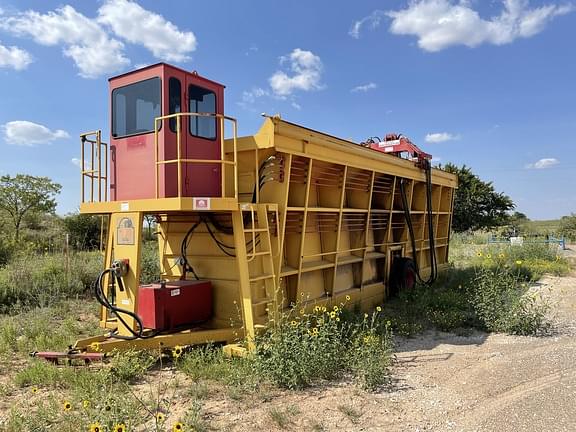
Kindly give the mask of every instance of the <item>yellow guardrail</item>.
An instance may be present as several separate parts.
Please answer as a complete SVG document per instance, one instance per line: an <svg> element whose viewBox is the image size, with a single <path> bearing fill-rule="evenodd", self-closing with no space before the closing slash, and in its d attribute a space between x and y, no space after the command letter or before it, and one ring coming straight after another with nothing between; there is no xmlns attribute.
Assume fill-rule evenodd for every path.
<svg viewBox="0 0 576 432"><path fill-rule="evenodd" d="M178 197L182 197L182 164L205 164L210 163L222 165L221 174L221 197L228 197L226 194L226 165L233 165L233 171L234 193L233 198L238 199L238 190L237 141L237 123L236 119L220 114L210 113L197 113L184 112L156 117L154 124L155 160L155 188L156 198L159 198L159 167L162 165L173 164L177 164L178 190ZM189 159L181 157L182 153L181 141L182 141L181 125L182 117L209 117L216 118L218 122L221 151L221 159L212 160L208 159ZM176 118L176 132L177 158L169 160L159 160L159 126L161 126L163 120L167 120ZM232 160L225 160L225 121L231 122L233 131L233 153Z"/></svg>
<svg viewBox="0 0 576 432"><path fill-rule="evenodd" d="M101 131L97 130L81 134L81 157L80 161L81 171L81 202L99 202L108 200L108 143L102 142L101 135ZM90 196L89 201L86 201L86 194L85 187L86 180L89 180L90 186ZM90 145L88 152L90 159L87 165L86 160L86 144ZM97 190L97 201L94 197Z"/></svg>

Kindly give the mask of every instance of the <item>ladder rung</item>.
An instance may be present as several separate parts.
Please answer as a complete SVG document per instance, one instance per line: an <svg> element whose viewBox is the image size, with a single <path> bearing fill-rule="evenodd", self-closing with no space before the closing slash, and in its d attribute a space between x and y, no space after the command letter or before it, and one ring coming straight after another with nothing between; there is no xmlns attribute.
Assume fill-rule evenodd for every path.
<svg viewBox="0 0 576 432"><path fill-rule="evenodd" d="M259 306L271 303L273 302L273 299L269 298L263 298L253 301L252 306Z"/></svg>
<svg viewBox="0 0 576 432"><path fill-rule="evenodd" d="M261 251L263 252L247 253L247 256L251 257L258 256L271 255L271 252L269 251Z"/></svg>
<svg viewBox="0 0 576 432"><path fill-rule="evenodd" d="M255 232L253 233L262 232L268 232L268 229L266 228L256 228L254 229L244 229L245 234L246 233L250 233Z"/></svg>
<svg viewBox="0 0 576 432"><path fill-rule="evenodd" d="M275 278L273 274L262 274L249 279L250 281L251 282L259 281L262 280Z"/></svg>

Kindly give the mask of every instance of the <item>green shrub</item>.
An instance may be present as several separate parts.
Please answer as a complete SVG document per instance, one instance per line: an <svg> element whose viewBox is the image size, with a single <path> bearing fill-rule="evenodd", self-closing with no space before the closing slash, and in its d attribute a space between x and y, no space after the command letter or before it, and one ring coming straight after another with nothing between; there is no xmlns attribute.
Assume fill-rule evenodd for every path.
<svg viewBox="0 0 576 432"><path fill-rule="evenodd" d="M141 283L146 284L157 282L160 278L159 254L158 249L158 242L155 240L143 242L141 261L141 267L142 265L140 280Z"/></svg>
<svg viewBox="0 0 576 432"><path fill-rule="evenodd" d="M384 383L387 377L387 368L390 362L391 342L390 323L383 320L380 313L380 308L370 316L365 313L363 318L351 313L345 314L340 307L334 306L331 311L325 307L316 307L313 313L307 313L297 305L291 312L283 316L276 325L256 340L256 349L255 360L259 372L277 385L288 388L301 388L312 384L317 381L337 378L347 371L351 371L362 387L372 389Z"/></svg>
<svg viewBox="0 0 576 432"><path fill-rule="evenodd" d="M536 334L547 330L548 326L546 319L546 314L548 307L546 303L536 301L535 297L527 294L528 286L520 274L498 269L484 268L478 268L475 279L475 283L471 292L471 301L478 317L487 330L523 335Z"/></svg>

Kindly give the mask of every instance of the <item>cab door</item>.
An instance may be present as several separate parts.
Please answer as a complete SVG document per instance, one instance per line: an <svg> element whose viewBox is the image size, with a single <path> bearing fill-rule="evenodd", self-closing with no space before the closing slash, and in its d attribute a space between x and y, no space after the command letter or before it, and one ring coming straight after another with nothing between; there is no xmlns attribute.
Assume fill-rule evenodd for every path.
<svg viewBox="0 0 576 432"><path fill-rule="evenodd" d="M186 158L191 159L221 160L221 138L220 121L216 117L190 116L187 121L186 148ZM186 81L186 99L189 113L203 113L214 114L223 112L223 86L193 74L188 74ZM221 197L221 181L222 165L218 163L200 163L186 163L185 195L196 197Z"/></svg>

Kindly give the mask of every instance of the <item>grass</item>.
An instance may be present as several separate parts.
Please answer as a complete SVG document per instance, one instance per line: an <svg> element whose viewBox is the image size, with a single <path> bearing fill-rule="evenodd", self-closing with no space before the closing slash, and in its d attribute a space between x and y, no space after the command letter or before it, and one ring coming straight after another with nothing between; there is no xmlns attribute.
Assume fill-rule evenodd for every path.
<svg viewBox="0 0 576 432"><path fill-rule="evenodd" d="M547 304L530 290L531 283L547 273L561 275L570 271L570 264L554 249L539 244L519 247L487 246L476 238L455 237L451 246L452 267L442 273L434 286L406 292L367 314L347 310L344 303L330 309L319 307L309 311L297 305L255 341L256 351L246 358L226 358L219 346L208 345L191 349L169 362L163 354L129 351L113 355L103 368L58 368L46 362L26 359L28 352L35 350L63 350L76 339L96 332L98 304L85 294L100 265L99 254L74 254L70 259L78 274L68 276L67 263L62 256L39 255L27 260L20 256L0 270L0 307L5 313L0 316L0 373L11 378L0 386L0 398L14 402L10 411L1 414L0 430L45 430L48 424L53 430L72 431L89 430L90 425L99 424L102 431L109 432L122 423L129 429L167 431L179 424L196 431L214 430L204 405L212 398L223 397L230 403L249 406L272 400L285 390L294 391L343 378L368 391L377 390L388 383L392 352L392 334L412 335L428 328L464 333L472 329L522 334L539 334L547 331ZM301 423L296 406L276 406L264 411L275 426L285 429ZM361 422L362 412L347 403L336 408L354 424ZM155 269L150 263L145 277L149 282L157 278ZM325 426L314 419L307 422L312 430L325 430ZM149 263L154 261L155 248L148 246ZM64 409L63 402L70 402L71 410ZM175 404L186 407L174 411ZM19 366L14 370L14 359Z"/></svg>

